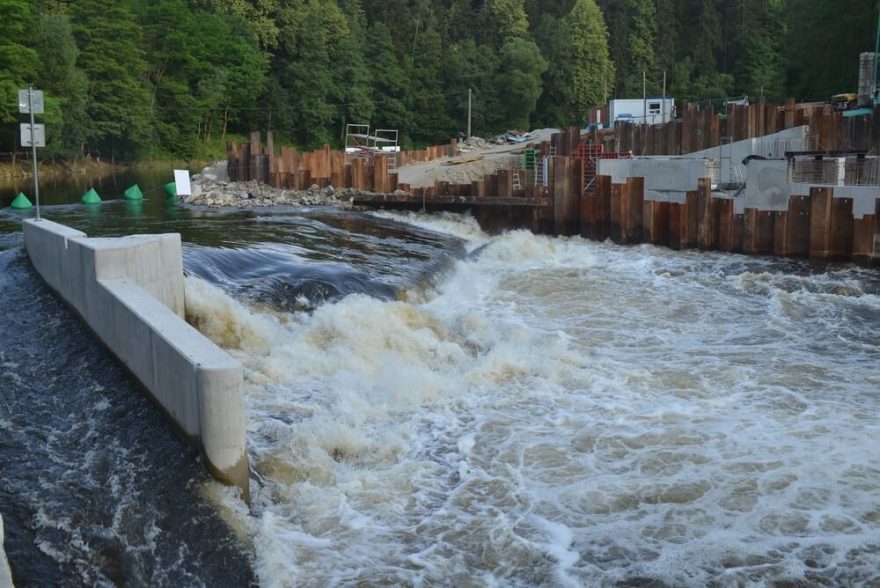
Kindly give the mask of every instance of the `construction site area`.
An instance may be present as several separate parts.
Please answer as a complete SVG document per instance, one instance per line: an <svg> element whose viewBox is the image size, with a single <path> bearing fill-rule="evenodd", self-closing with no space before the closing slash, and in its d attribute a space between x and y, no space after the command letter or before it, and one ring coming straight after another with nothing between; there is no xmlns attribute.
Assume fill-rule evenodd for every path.
<svg viewBox="0 0 880 588"><path fill-rule="evenodd" d="M877 263L880 258L880 111L876 89L876 53L862 54L860 92L850 109L834 103L729 102L721 108L684 103L676 119L663 113L662 122L650 125L646 120L618 120L612 125L508 132L489 141L475 137L414 151L401 151L395 131L348 124L344 149L300 153L288 146L276 151L270 131L263 145L259 131L252 134L250 144L228 144L227 168L230 181L257 181L279 188L302 190L312 187L353 189L352 203L362 207L470 211L487 231L524 227L538 233L581 236L627 244L644 243L673 247Z"/></svg>

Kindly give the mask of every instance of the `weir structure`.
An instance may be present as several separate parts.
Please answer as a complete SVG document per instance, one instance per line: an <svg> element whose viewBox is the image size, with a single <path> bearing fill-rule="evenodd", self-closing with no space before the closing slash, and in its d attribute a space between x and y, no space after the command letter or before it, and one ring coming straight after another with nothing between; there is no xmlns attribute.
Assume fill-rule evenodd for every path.
<svg viewBox="0 0 880 588"><path fill-rule="evenodd" d="M48 285L74 310L97 337L140 383L178 431L199 450L206 468L218 481L239 487L245 500L249 498L249 471L247 458L242 369L240 364L186 322L181 240L179 234L143 235L114 238L88 238L84 233L51 221L27 219L23 223L25 247L34 267Z"/></svg>

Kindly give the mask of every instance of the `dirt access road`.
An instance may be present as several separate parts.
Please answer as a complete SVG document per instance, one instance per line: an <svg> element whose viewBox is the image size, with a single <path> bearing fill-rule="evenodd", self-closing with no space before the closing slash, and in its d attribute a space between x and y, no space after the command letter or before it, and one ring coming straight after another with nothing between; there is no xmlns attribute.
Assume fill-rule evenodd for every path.
<svg viewBox="0 0 880 588"><path fill-rule="evenodd" d="M526 140L518 143L490 144L484 147L469 147L463 144L457 157L447 157L427 162L398 167L398 182L409 184L414 187L423 187L432 186L435 181L447 181L451 183L467 183L481 179L499 169L518 167L522 165L521 152L525 149L550 140L551 135L560 130L548 128L532 131L526 135Z"/></svg>

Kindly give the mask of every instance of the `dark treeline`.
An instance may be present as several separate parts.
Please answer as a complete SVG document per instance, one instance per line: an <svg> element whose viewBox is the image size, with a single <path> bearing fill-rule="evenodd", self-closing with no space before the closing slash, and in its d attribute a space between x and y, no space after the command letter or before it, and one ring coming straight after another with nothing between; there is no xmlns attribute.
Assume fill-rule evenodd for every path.
<svg viewBox="0 0 880 588"><path fill-rule="evenodd" d="M743 95L779 100L789 95L802 99L827 99L832 93L856 91L858 53L873 49L877 8L872 0L152 0L0 0L0 152L16 149L18 129L16 90L30 83L47 93L47 156L79 157L87 153L124 160L146 157L192 157L230 133L272 127L283 139L304 148L340 143L345 124L368 122L375 127L398 128L405 145L438 143L465 129L469 87L473 90L473 131L484 135L508 129L584 123L589 108L614 97L641 97L644 70L649 94L658 94L666 71L668 94L680 100L708 100Z"/></svg>

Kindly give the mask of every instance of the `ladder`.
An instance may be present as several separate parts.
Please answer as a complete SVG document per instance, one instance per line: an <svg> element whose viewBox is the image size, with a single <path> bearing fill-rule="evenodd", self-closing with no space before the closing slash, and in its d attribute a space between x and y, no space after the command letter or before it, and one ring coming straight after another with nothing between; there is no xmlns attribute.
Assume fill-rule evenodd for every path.
<svg viewBox="0 0 880 588"><path fill-rule="evenodd" d="M547 185L545 180L544 173L545 163L547 159L546 157L541 159L536 163L535 172L535 186L543 187Z"/></svg>
<svg viewBox="0 0 880 588"><path fill-rule="evenodd" d="M536 185L536 176L537 178L536 168L538 164L536 149L526 149L523 154L523 166L525 173L525 184L528 186L532 186Z"/></svg>
<svg viewBox="0 0 880 588"><path fill-rule="evenodd" d="M520 175L520 170L513 170L513 174L512 178L513 188L514 191L518 191L522 189L522 185Z"/></svg>

